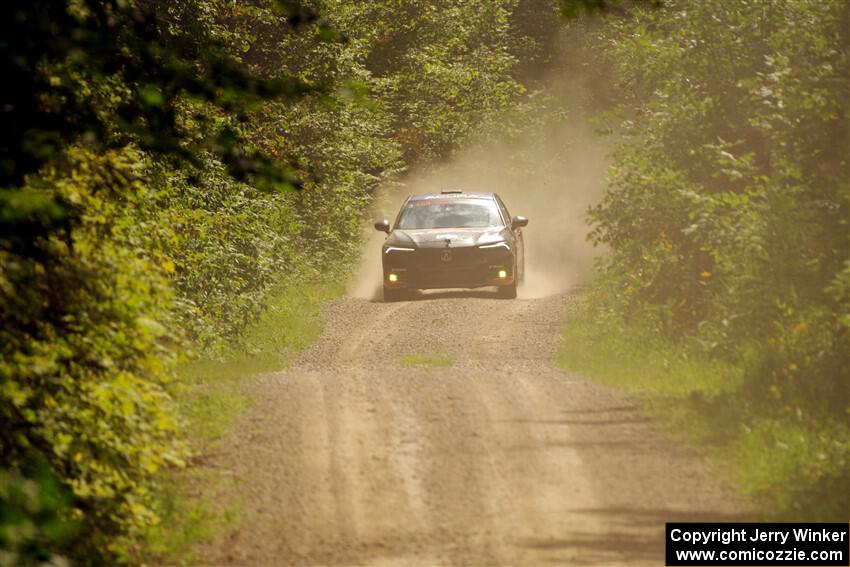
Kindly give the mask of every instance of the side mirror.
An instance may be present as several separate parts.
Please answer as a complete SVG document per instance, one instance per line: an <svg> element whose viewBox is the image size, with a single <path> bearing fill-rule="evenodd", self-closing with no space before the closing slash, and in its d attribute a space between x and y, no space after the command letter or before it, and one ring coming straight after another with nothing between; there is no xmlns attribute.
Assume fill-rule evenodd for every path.
<svg viewBox="0 0 850 567"><path fill-rule="evenodd" d="M511 227L514 229L527 226L528 224L528 218L521 216L514 216L512 220Z"/></svg>
<svg viewBox="0 0 850 567"><path fill-rule="evenodd" d="M374 227L377 231L381 231L390 234L390 223L386 218L381 220L374 223Z"/></svg>

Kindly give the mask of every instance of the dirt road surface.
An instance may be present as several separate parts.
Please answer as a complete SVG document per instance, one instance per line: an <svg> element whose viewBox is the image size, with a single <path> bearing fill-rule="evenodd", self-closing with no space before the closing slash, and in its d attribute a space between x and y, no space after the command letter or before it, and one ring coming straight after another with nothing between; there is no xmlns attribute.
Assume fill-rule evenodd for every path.
<svg viewBox="0 0 850 567"><path fill-rule="evenodd" d="M512 565L663 565L663 522L735 519L740 509L731 490L716 479L700 457L646 419L632 400L552 367L562 323L574 296L568 294L539 299L499 300L486 293L431 293L415 301L387 304L352 298L338 299L328 307L326 333L289 372L259 377L246 386L257 402L210 459L210 465L232 476L241 506L241 525L201 548L202 564L261 566L306 565ZM402 364L407 356L438 356L453 361L450 367Z"/></svg>

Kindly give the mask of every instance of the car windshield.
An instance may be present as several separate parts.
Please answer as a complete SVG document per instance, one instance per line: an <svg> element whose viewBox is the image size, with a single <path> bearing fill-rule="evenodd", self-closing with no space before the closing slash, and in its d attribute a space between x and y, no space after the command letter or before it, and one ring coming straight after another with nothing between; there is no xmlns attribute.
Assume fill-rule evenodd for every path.
<svg viewBox="0 0 850 567"><path fill-rule="evenodd" d="M418 229L469 228L485 228L502 226L502 222L495 202L490 199L425 199L409 201L407 205L402 212L398 222L397 228L405 230Z"/></svg>

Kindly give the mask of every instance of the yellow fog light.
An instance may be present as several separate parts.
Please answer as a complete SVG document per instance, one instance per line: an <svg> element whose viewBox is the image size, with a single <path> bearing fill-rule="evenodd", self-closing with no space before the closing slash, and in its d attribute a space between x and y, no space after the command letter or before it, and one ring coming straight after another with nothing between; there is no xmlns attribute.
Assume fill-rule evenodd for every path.
<svg viewBox="0 0 850 567"><path fill-rule="evenodd" d="M498 277L501 279L503 279L507 277L507 271L505 270L499 270L498 273Z"/></svg>
<svg viewBox="0 0 850 567"><path fill-rule="evenodd" d="M390 275L389 273L388 280L391 282L397 282L398 280L398 275L393 273L391 273Z"/></svg>

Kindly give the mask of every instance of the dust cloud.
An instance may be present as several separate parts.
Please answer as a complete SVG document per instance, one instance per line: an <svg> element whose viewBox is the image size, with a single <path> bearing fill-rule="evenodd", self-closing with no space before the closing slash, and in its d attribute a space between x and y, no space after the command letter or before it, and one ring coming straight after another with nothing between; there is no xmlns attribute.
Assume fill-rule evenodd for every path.
<svg viewBox="0 0 850 567"><path fill-rule="evenodd" d="M373 219L387 218L393 221L403 200L410 194L437 192L444 189L461 189L465 191L494 191L503 198L511 214L527 216L530 224L524 229L526 252L526 276L518 297L532 298L555 294L588 281L591 275L594 257L603 252L587 242L587 210L602 197L610 150L606 141L586 118L580 99L589 96L581 84L563 85L556 81L549 90L549 95L561 98L553 118L525 128L521 135L500 136L491 129L445 163L426 169L414 170L380 190L372 207ZM370 222L361 257L361 265L349 293L355 297L380 299L381 266L380 251L385 235L373 230Z"/></svg>

